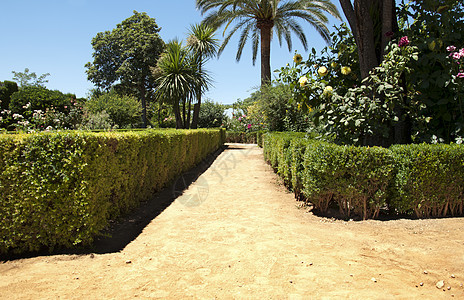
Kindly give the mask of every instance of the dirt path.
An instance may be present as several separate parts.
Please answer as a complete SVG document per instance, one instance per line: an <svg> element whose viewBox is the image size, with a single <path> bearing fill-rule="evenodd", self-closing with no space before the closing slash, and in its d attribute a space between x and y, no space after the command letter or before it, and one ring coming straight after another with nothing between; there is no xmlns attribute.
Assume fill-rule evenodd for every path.
<svg viewBox="0 0 464 300"><path fill-rule="evenodd" d="M138 237L119 252L103 254L43 256L0 263L0 299L131 299L137 297L143 299L234 299L432 299L447 298L464 299L464 218L425 220L408 220L348 222L317 217L303 208L298 208L293 196L279 184L276 176L263 160L261 149L248 145L230 145L189 189L146 226ZM445 286L439 290L435 283L444 279Z"/></svg>

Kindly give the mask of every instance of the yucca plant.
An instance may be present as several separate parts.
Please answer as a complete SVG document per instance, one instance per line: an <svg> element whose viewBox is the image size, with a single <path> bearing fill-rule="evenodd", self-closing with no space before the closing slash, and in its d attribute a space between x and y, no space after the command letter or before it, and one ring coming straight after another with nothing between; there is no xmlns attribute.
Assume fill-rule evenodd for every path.
<svg viewBox="0 0 464 300"><path fill-rule="evenodd" d="M156 96L160 101L172 104L176 120L176 128L190 128L191 101L197 96L197 93L202 92L202 88L208 85L210 81L208 74L199 68L197 59L188 48L183 46L178 40L174 40L167 44L166 50L161 56L156 67L153 71L158 87L156 92Z"/></svg>
<svg viewBox="0 0 464 300"><path fill-rule="evenodd" d="M204 63L211 58L216 56L219 45L218 40L214 37L215 31L212 27L205 25L207 24L200 23L191 26L187 40L187 44L188 48L192 51L195 56L200 73L203 68ZM194 105L193 118L191 127L195 129L198 125L199 113L201 105L202 91L207 90L208 86L198 88L200 89L197 93L197 103Z"/></svg>

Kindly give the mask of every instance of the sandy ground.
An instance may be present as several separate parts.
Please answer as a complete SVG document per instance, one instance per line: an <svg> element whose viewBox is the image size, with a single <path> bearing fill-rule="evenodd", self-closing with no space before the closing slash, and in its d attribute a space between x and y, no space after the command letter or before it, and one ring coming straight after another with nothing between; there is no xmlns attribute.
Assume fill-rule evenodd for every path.
<svg viewBox="0 0 464 300"><path fill-rule="evenodd" d="M444 299L449 298L464 299L464 218L421 220L365 221L344 221L318 217L305 208L299 208L294 198L281 184L269 166L263 161L262 150L255 146L233 144L218 156L212 165L175 201L148 223L137 237L118 251L99 254L90 253L84 254L37 256L0 262L0 299L7 299L231 299ZM436 283L443 280L445 285L437 289Z"/></svg>

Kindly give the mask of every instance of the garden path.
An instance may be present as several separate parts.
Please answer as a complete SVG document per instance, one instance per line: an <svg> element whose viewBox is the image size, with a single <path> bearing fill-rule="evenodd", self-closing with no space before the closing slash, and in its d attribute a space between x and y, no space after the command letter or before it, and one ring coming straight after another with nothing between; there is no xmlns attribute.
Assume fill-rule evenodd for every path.
<svg viewBox="0 0 464 300"><path fill-rule="evenodd" d="M360 222L337 220L315 216L308 208L298 206L292 194L286 191L269 166L264 162L261 149L253 145L231 144L191 186L168 207L149 223L137 237L120 251L101 254L39 256L0 262L0 299L143 299L310 299L374 299L430 299L449 298L464 299L464 218L421 220L364 221ZM444 279L444 287L438 290L435 283Z"/></svg>

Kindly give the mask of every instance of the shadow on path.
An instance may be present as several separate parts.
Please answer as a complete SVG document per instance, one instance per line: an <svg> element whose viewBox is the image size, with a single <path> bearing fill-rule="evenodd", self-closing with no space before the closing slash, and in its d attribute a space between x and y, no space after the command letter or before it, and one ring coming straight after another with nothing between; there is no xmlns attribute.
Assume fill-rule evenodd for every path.
<svg viewBox="0 0 464 300"><path fill-rule="evenodd" d="M128 214L115 221L110 221L110 225L96 238L92 244L86 247L74 249L59 249L52 252L46 251L39 251L20 254L12 254L8 255L4 258L0 257L0 261L5 260L11 260L41 256L48 256L64 254L89 254L93 253L97 254L114 253L123 250L125 247L139 236L147 225L173 203L176 198L180 195L207 170L222 152L229 147L226 145L209 155L195 167L180 175L163 189L154 195L152 199L142 203L136 208Z"/></svg>

